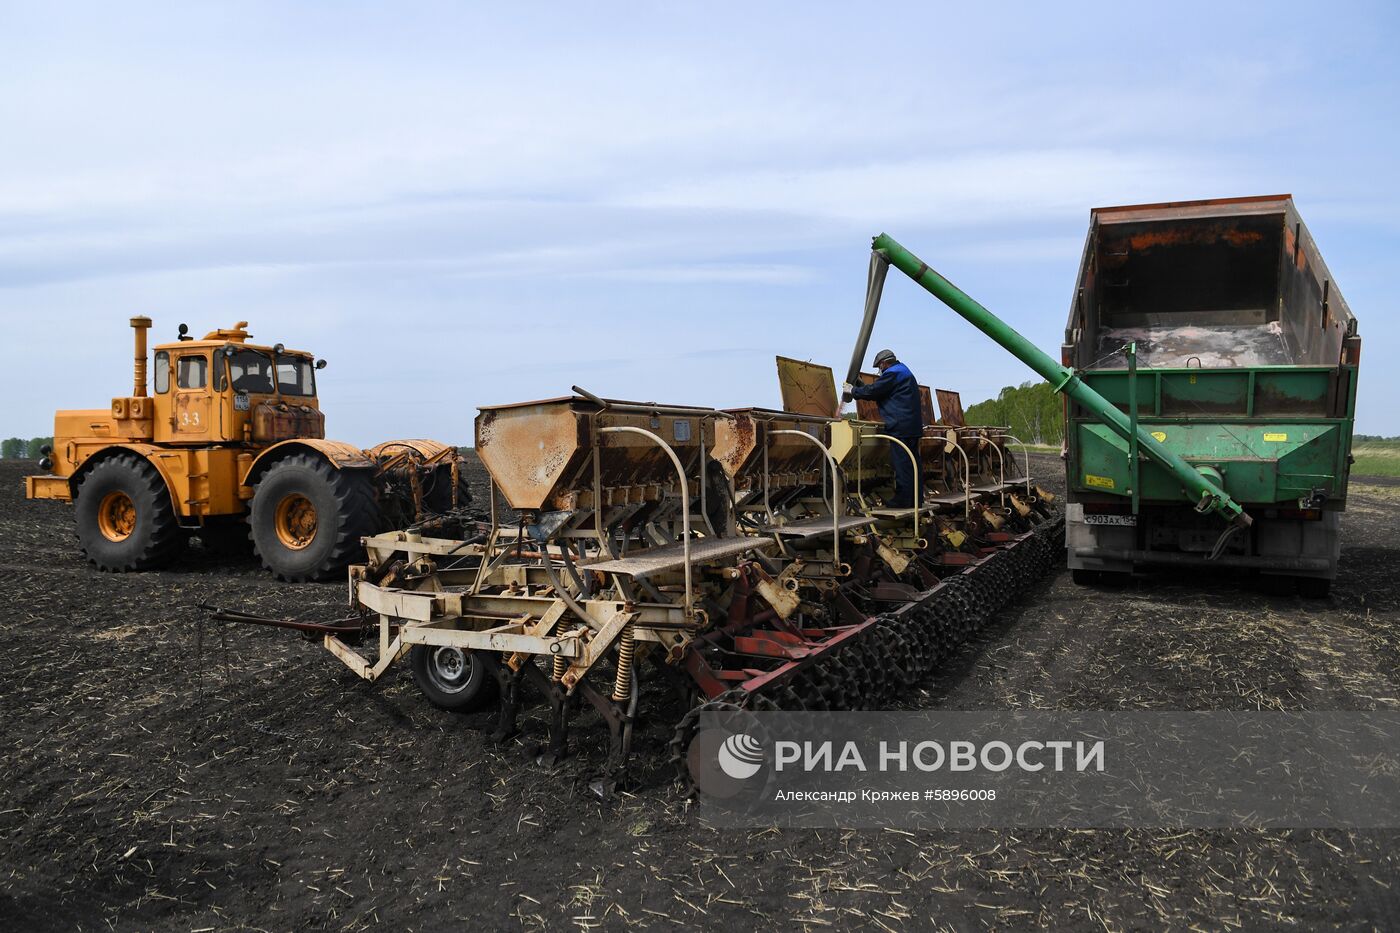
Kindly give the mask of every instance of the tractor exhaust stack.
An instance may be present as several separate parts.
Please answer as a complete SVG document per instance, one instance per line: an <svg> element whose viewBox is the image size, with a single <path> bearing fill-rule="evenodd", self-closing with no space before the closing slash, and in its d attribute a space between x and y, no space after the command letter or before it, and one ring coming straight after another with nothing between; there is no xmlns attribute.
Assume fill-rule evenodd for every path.
<svg viewBox="0 0 1400 933"><path fill-rule="evenodd" d="M130 318L130 325L134 330L134 382L133 397L143 398L147 396L147 331L152 325L151 319L143 316L138 316Z"/></svg>

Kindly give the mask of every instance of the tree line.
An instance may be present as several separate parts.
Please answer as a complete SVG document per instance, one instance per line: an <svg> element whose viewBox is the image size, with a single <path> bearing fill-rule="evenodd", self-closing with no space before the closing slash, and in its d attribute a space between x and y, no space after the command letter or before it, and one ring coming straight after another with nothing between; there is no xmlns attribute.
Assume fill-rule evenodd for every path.
<svg viewBox="0 0 1400 933"><path fill-rule="evenodd" d="M43 456L41 449L46 446L51 446L53 442L53 437L42 437L27 439L11 437L0 441L0 458L9 459L23 458L38 459Z"/></svg>
<svg viewBox="0 0 1400 933"><path fill-rule="evenodd" d="M1011 434L1028 443L1052 445L1060 444L1064 436L1062 400L1047 382L1028 381L1018 386L1005 386L996 397L970 406L965 410L965 420L970 425L991 425L1008 427Z"/></svg>

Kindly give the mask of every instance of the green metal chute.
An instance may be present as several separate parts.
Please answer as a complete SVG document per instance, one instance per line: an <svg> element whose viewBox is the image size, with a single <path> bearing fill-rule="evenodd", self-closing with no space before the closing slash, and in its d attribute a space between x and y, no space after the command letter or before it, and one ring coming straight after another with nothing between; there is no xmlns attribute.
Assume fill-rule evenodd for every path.
<svg viewBox="0 0 1400 933"><path fill-rule="evenodd" d="M1096 417L1131 445L1134 440L1138 449L1180 481L1185 496L1195 503L1198 511L1219 513L1237 526L1247 526L1252 522L1242 507L1217 483L1162 444L1132 418L1080 380L1072 369L1061 365L886 234L875 237L872 247L876 255L897 268L1024 363L1062 393Z"/></svg>

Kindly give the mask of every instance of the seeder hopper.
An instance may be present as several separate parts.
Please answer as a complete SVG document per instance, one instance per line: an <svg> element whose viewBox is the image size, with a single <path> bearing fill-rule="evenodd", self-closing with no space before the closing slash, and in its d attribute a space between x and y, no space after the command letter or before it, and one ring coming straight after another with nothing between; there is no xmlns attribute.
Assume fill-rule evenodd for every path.
<svg viewBox="0 0 1400 933"><path fill-rule="evenodd" d="M919 509L887 509L891 448L877 424L804 410L784 383L785 410L729 410L602 399L578 388L568 397L479 409L475 449L490 475L491 523L470 540L435 538L409 530L365 538L368 562L350 569L350 594L364 625L311 626L326 647L360 676L373 682L406 654L423 694L441 708L470 712L496 704L496 739L518 735L522 705L531 696L550 710L541 758L552 763L568 754L570 719L587 703L610 728L609 756L597 788L609 789L624 777L637 721L664 714L642 689L643 672L654 674L684 699L670 747L683 780L687 780L686 751L701 709L710 708L842 710L877 708L928 675L955 645L1061 558L1062 521L1007 451L1002 434L937 423L930 413ZM808 368L806 378L823 378L834 402L832 371Z"/></svg>

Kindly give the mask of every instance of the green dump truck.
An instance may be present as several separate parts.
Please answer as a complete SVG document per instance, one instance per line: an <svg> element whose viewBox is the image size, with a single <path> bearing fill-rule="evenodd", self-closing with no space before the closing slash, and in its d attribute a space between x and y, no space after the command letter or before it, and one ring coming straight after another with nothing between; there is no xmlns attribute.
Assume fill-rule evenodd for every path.
<svg viewBox="0 0 1400 933"><path fill-rule="evenodd" d="M1160 443L1228 493L1251 517L1251 525L1222 542L1219 520L1200 513L1183 499L1181 482L1085 406L1066 400L1068 562L1078 583L1096 582L1150 564L1228 566L1294 578L1303 595L1326 595L1338 564L1340 513L1345 509L1361 344L1357 324L1288 195L1096 208L1091 221L1062 348L1062 363Z"/></svg>
<svg viewBox="0 0 1400 933"><path fill-rule="evenodd" d="M1111 582L1146 564L1245 568L1295 583L1302 595L1325 596L1338 569L1340 513L1345 509L1361 343L1356 323L1288 195L1095 208L1058 363L885 233L875 238L858 353L873 326L888 265L893 265L1035 371L1066 397L1067 559L1077 583Z"/></svg>

